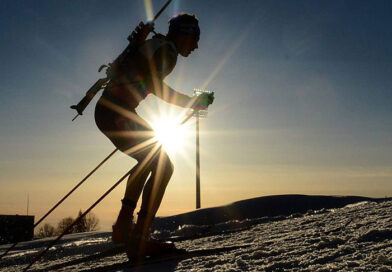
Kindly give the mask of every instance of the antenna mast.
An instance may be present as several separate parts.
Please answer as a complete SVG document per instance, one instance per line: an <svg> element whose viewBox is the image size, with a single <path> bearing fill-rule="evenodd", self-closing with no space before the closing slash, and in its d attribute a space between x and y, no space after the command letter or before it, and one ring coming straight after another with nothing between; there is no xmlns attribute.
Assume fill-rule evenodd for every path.
<svg viewBox="0 0 392 272"><path fill-rule="evenodd" d="M29 192L27 195L27 217L29 214Z"/></svg>
<svg viewBox="0 0 392 272"><path fill-rule="evenodd" d="M200 178L200 139L199 132L200 128L199 119L207 117L208 111L207 113L207 109L203 109L205 110L193 110L190 112L188 117L182 123L182 124L186 122L190 117L195 117L196 119L196 209L200 209L201 207L201 199ZM213 96L213 92L201 89L194 89L193 92L193 96L197 96L201 95L205 93L212 94Z"/></svg>

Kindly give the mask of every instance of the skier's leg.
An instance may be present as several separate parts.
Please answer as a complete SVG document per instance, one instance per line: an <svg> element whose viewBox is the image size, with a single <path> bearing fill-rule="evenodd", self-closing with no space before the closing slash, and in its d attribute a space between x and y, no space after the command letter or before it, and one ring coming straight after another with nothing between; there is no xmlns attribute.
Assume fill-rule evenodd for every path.
<svg viewBox="0 0 392 272"><path fill-rule="evenodd" d="M127 185L127 189L124 197L122 200L122 205L116 221L112 227L113 231L112 234L112 238L113 242L123 242L126 240L131 228L133 219L133 214L136 207L137 201L141 193L144 184L147 177L149 173L148 171L141 171L140 163L132 168L131 173L128 179Z"/></svg>
<svg viewBox="0 0 392 272"><path fill-rule="evenodd" d="M130 175L128 179L125 194L122 200L122 206L118 217L117 222L123 222L121 221L132 219L134 210L136 207L137 202L141 194L143 187L148 176L150 172L146 170L140 169L140 163L139 163L133 167ZM140 172L137 176L135 173L139 171Z"/></svg>
<svg viewBox="0 0 392 272"><path fill-rule="evenodd" d="M116 222L113 226L113 230L112 239L115 242L124 242L128 237L132 227L133 215L138 200L140 196L147 178L151 171L152 165L158 156L158 148L159 147L155 146L149 150L147 154L143 159L138 161L137 165L132 168L131 173L128 179L126 190L124 197L122 200L122 206L120 211Z"/></svg>
<svg viewBox="0 0 392 272"><path fill-rule="evenodd" d="M175 250L174 243L164 243L152 240L149 239L150 229L153 220L163 198L165 190L173 172L173 165L166 153L161 149L158 157L154 162L151 169L151 175L146 184L143 191L142 203L137 222L134 232L134 236L128 245L127 252L129 258L141 258L146 255L153 255L161 253L165 251L170 251Z"/></svg>
<svg viewBox="0 0 392 272"><path fill-rule="evenodd" d="M152 174L148 180L143 191L142 203L138 218L136 227L136 231L140 236L144 237L148 237L151 225L154 218L162 201L165 190L172 175L174 168L167 154L161 149L160 153L151 170Z"/></svg>

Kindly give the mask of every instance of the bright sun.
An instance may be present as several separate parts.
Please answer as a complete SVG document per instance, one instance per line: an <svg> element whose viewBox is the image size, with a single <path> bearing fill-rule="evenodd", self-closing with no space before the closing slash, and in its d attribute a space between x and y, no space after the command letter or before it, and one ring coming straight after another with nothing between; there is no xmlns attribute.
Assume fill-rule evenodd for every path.
<svg viewBox="0 0 392 272"><path fill-rule="evenodd" d="M169 153L174 154L179 152L183 150L184 148L185 139L187 135L187 130L185 126L181 126L176 118L171 117L167 116L160 116L159 119L155 120L151 124L155 132L155 136L162 145L165 150Z"/></svg>

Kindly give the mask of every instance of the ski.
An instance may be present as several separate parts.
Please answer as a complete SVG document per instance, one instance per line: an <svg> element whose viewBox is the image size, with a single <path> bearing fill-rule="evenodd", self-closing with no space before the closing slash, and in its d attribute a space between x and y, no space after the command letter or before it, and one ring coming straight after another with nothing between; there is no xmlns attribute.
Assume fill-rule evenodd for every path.
<svg viewBox="0 0 392 272"><path fill-rule="evenodd" d="M127 269L146 265L150 265L155 264L172 261L178 261L194 257L210 255L214 254L218 254L231 251L238 249L249 247L252 245L250 244L244 244L242 245L230 246L205 249L194 250L190 251L184 250L178 250L177 252L169 253L157 256L145 258L137 263L131 261L115 264L108 266L96 268L90 268L86 270L81 271L92 271L97 272L112 271L120 269Z"/></svg>
<svg viewBox="0 0 392 272"><path fill-rule="evenodd" d="M52 271L71 266L73 266L97 260L108 257L117 255L122 254L126 252L126 246L123 244L111 244L109 248L101 252L76 259L66 262L53 265L42 269L35 270L33 271L39 272L48 271Z"/></svg>
<svg viewBox="0 0 392 272"><path fill-rule="evenodd" d="M177 250L179 251L163 254L158 256L146 257L136 263L131 260L126 262L116 263L108 266L93 268L93 267L80 271L93 271L97 272L104 271L110 271L123 268L129 268L152 264L160 263L168 261L181 260L199 256L203 256L222 253L242 248L250 247L252 244L244 244L232 246L203 249L189 251L185 250ZM93 261L112 256L126 253L126 245L116 245L111 248L99 253L80 258L63 263L54 265L43 269L35 270L40 272L47 271L52 271Z"/></svg>

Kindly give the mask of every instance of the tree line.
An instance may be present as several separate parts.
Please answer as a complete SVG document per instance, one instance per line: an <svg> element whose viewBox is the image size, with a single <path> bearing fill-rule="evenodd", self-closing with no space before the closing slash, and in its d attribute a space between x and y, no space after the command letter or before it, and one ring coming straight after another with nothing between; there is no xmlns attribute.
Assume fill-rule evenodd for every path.
<svg viewBox="0 0 392 272"><path fill-rule="evenodd" d="M60 234L64 232L75 220L74 218L69 216L62 219L58 222L56 227L48 223L46 223L38 229L35 235L36 238L42 238L55 236ZM99 220L94 213L90 212L69 230L65 233L67 234L83 232L87 232L94 231L99 229ZM83 213L81 209L78 214L77 218Z"/></svg>

